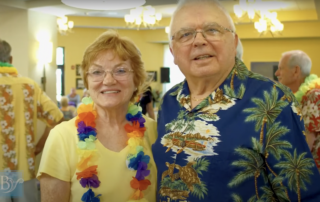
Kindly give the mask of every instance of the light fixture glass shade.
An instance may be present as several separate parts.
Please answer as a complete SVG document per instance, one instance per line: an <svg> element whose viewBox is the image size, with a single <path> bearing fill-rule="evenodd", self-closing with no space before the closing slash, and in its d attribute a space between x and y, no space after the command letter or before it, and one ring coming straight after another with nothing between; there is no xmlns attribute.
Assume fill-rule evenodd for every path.
<svg viewBox="0 0 320 202"><path fill-rule="evenodd" d="M162 14L160 13L156 13L155 8L149 5L144 7L142 6L134 8L130 10L130 14L125 15L124 19L127 25L129 26L136 27L139 29L139 26L142 25L149 28L153 27L156 24L162 19Z"/></svg>
<svg viewBox="0 0 320 202"><path fill-rule="evenodd" d="M61 0L61 2L68 6L78 8L92 10L119 10L132 8L136 7L141 6L147 2L144 0Z"/></svg>

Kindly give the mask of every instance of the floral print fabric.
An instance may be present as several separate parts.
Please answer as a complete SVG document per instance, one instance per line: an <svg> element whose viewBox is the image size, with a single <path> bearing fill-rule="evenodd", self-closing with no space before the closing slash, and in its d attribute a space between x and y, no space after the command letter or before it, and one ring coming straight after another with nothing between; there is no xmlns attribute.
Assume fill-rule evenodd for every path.
<svg viewBox="0 0 320 202"><path fill-rule="evenodd" d="M2 73L0 71L0 142L1 146L0 155L1 161L0 170L7 172L15 170L22 171L24 180L29 180L35 177L35 144L36 136L35 129L37 126L37 119L39 119L46 123L48 126L52 126L58 122L63 116L59 109L41 89L36 83L30 79L18 76L16 74Z"/></svg>
<svg viewBox="0 0 320 202"><path fill-rule="evenodd" d="M302 98L301 105L302 103L302 114L307 131L313 132L316 133L316 139L313 146L312 151L313 156L315 160L317 166L320 172L320 119L320 88L316 88L307 92Z"/></svg>

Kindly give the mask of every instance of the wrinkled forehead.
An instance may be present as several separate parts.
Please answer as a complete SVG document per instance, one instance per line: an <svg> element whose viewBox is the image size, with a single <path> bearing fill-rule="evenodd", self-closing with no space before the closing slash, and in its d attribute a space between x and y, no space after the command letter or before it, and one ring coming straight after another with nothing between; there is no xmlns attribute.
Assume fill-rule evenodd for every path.
<svg viewBox="0 0 320 202"><path fill-rule="evenodd" d="M203 2L199 3L190 3L185 5L176 12L175 15L172 20L171 33L174 34L174 33L182 28L195 28L200 29L205 25L209 23L217 23L222 26L229 28L231 28L231 26L227 16L225 12L218 6L212 3L208 2Z"/></svg>

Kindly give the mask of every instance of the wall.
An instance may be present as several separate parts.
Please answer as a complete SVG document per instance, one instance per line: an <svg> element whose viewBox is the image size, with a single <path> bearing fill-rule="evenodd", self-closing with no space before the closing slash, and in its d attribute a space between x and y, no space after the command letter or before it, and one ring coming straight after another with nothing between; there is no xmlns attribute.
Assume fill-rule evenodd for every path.
<svg viewBox="0 0 320 202"><path fill-rule="evenodd" d="M81 64L83 55L85 50L99 35L103 33L107 29L96 29L78 28L74 28L70 34L66 35L58 35L58 46L65 47L65 94L70 93L70 89L75 86L76 78L81 78L76 76L76 71L71 69L71 65ZM163 64L163 44L159 43L152 42L149 36L159 32L159 30L117 30L120 35L129 37L138 47L142 55L142 59L146 70L154 71L158 71L158 77L157 82L152 82L152 88L162 90L162 87L159 80L160 80L159 73L160 75L159 69ZM82 90L77 90L78 94L82 95Z"/></svg>
<svg viewBox="0 0 320 202"><path fill-rule="evenodd" d="M320 46L320 21L317 21L317 15L315 10L302 10L298 11L279 11L278 16L279 20L283 21L284 26L284 30L281 35L277 35L273 36L269 33L262 35L255 30L253 24L248 21L248 23L236 24L236 32L243 42L244 52L244 61L249 69L251 62L272 62L277 61L281 58L281 53L289 50L298 49L305 51L311 58L313 62L312 73L320 75L320 58L318 55L318 50ZM170 18L164 18L159 25L159 29L145 30L122 30L126 25L123 19L119 18L80 17L69 16L69 20L73 20L78 28L74 28L72 33L67 36L58 35L58 45L66 47L66 63L65 92L69 93L71 87L75 87L75 70L71 70L71 66L81 62L82 55L86 47L100 34L109 28L114 27L119 28L120 35L130 37L139 48L142 54L142 58L145 63L146 70L158 70L158 82L152 83L152 88L162 90L162 86L159 81L160 67L163 66L163 52L164 44L168 44L168 38L164 31L164 27L169 25ZM82 90L77 92L82 95ZM294 22L287 20L295 20Z"/></svg>
<svg viewBox="0 0 320 202"><path fill-rule="evenodd" d="M242 42L244 48L244 52L243 59L249 69L251 62L275 62L279 61L282 53L286 51L299 49L305 52L309 55L312 60L312 67L311 72L320 76L320 61L319 52L320 42L320 38L294 38L290 39L263 39L265 40L257 39L243 39Z"/></svg>
<svg viewBox="0 0 320 202"><path fill-rule="evenodd" d="M27 76L29 75L28 70L29 54L28 56L29 48L29 44L27 36L28 36L28 17L27 19L28 11L21 9L13 9L12 11L4 12L0 12L0 38L6 41L10 44L12 48L13 64L21 75Z"/></svg>

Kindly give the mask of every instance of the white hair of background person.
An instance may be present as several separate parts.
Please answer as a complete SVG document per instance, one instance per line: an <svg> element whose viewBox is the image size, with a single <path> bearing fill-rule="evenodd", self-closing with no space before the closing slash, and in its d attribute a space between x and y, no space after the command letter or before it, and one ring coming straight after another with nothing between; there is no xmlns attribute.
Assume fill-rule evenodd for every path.
<svg viewBox="0 0 320 202"><path fill-rule="evenodd" d="M169 41L169 45L171 48L172 38L171 40L172 32L172 23L174 20L175 15L179 12L181 8L188 4L192 3L205 2L211 3L215 5L221 9L225 14L228 20L232 30L235 32L236 30L234 23L230 15L227 10L223 7L219 1L215 0L179 0L177 7L171 18L171 22L170 22L168 35Z"/></svg>
<svg viewBox="0 0 320 202"><path fill-rule="evenodd" d="M289 56L288 63L287 63L290 68L292 68L296 66L299 66L301 71L302 76L308 77L310 74L312 63L312 62L309 56L304 52L300 50L291 50L293 51L289 51L282 53L282 57L287 56Z"/></svg>
<svg viewBox="0 0 320 202"><path fill-rule="evenodd" d="M242 43L239 37L238 39L238 44L236 50L236 57L242 61L243 59L242 60L243 54L243 48Z"/></svg>

